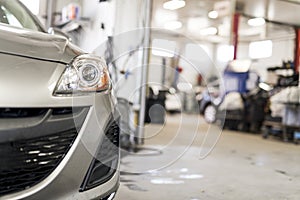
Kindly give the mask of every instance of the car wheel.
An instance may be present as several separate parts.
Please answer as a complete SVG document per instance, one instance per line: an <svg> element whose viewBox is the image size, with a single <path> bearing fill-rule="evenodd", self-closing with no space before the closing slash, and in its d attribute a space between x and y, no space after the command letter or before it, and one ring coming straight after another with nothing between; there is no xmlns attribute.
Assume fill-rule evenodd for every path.
<svg viewBox="0 0 300 200"><path fill-rule="evenodd" d="M216 120L216 116L217 112L216 107L212 105L208 105L208 107L207 105L204 111L204 118L206 122L210 123L214 123Z"/></svg>

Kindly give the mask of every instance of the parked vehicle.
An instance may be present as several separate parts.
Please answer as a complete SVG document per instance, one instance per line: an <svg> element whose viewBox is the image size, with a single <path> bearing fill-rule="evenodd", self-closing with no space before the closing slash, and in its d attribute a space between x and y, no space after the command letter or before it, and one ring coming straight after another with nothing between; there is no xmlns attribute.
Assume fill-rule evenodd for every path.
<svg viewBox="0 0 300 200"><path fill-rule="evenodd" d="M166 94L166 98L165 103L166 111L167 111L172 114L176 113L180 113L182 111L182 107L181 98L179 94L178 94L174 88L170 88L167 92Z"/></svg>
<svg viewBox="0 0 300 200"><path fill-rule="evenodd" d="M239 129L247 131L257 132L259 131L265 116L264 111L268 98L267 92L264 88L260 87L263 83L259 84L259 77L256 73L249 70L251 63L252 62L240 60L241 61L236 60L229 63L223 74L224 88L222 88L217 80L209 82L207 88L202 94L199 102L200 114L204 114L204 119L209 123L213 123L218 120L224 122L224 127L228 127L231 129Z"/></svg>
<svg viewBox="0 0 300 200"><path fill-rule="evenodd" d="M267 104L269 98L269 94L270 86L264 83L260 83L257 88L248 93L242 94L238 92L230 92L224 95L224 97L214 97L213 100L207 90L203 92L203 97L200 103L200 108L205 120L209 123L213 123L218 120L224 121L224 127L235 130L240 130L254 132L259 132L265 117L265 108Z"/></svg>
<svg viewBox="0 0 300 200"><path fill-rule="evenodd" d="M210 123L214 123L216 120L217 109L218 105L220 102L219 98L221 97L220 90L219 80L214 80L207 85L207 89L202 92L202 93L197 95L196 97L199 105L199 111L201 115L203 115L206 122Z"/></svg>
<svg viewBox="0 0 300 200"><path fill-rule="evenodd" d="M119 161L119 130L117 122L115 106L116 102L112 92L109 75L104 61L100 58L92 55L86 54L64 37L48 34L35 17L17 0L0 0L0 103L0 199L112 199L119 185L119 175L118 171Z"/></svg>

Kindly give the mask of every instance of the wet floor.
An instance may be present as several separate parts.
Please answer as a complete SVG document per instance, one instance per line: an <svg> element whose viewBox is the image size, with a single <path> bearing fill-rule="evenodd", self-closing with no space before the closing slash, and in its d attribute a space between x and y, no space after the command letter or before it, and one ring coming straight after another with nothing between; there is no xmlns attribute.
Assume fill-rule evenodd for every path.
<svg viewBox="0 0 300 200"><path fill-rule="evenodd" d="M300 147L291 143L284 143L275 139L263 140L261 136L225 130L221 132L216 126L210 128L198 115L173 115L168 117L165 125L151 125L146 127L145 144L137 153L127 152L121 163L121 183L116 200L142 200L165 199L179 200L226 199L259 199L263 200L268 199L278 200L285 199L300 199Z"/></svg>

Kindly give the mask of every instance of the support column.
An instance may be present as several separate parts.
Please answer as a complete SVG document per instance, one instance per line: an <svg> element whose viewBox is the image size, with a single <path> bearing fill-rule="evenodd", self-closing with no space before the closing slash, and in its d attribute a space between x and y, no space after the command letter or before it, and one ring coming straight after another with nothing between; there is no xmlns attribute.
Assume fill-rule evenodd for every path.
<svg viewBox="0 0 300 200"><path fill-rule="evenodd" d="M300 28L295 28L295 36L296 34L295 43L295 49L294 60L295 70L298 74L299 73L300 57Z"/></svg>
<svg viewBox="0 0 300 200"><path fill-rule="evenodd" d="M234 13L233 17L232 34L232 41L234 49L234 55L233 59L235 60L237 59L238 43L238 36L239 22L240 14L238 13Z"/></svg>
<svg viewBox="0 0 300 200"><path fill-rule="evenodd" d="M166 80L166 59L164 56L162 59L162 78L161 82L162 86L165 86Z"/></svg>
<svg viewBox="0 0 300 200"><path fill-rule="evenodd" d="M148 73L148 69L150 53L150 46L151 32L151 28L152 6L152 0L146 0L145 13L144 37L143 54L143 58L141 74L142 75L141 79L140 94L140 109L139 113L138 134L138 144L143 144L144 142L144 123L145 119L146 103L147 82Z"/></svg>
<svg viewBox="0 0 300 200"><path fill-rule="evenodd" d="M53 13L55 12L56 4L56 0L47 0L47 12L46 27L48 29L53 26Z"/></svg>

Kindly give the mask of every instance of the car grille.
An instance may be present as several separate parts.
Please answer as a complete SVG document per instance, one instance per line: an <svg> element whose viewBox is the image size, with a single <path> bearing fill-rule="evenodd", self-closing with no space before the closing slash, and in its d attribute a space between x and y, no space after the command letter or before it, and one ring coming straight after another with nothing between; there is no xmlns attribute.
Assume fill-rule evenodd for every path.
<svg viewBox="0 0 300 200"><path fill-rule="evenodd" d="M108 128L106 132L105 136L101 145L101 148L96 157L98 160L99 161L105 162L106 160L118 155L119 149L119 127L116 121L113 121Z"/></svg>
<svg viewBox="0 0 300 200"><path fill-rule="evenodd" d="M87 174L81 186L79 191L82 192L88 190L104 183L113 177L116 172L118 166L119 158L119 139L120 129L117 122L111 119L105 131L105 135L96 155L91 164Z"/></svg>
<svg viewBox="0 0 300 200"><path fill-rule="evenodd" d="M57 166L64 157L72 145L77 135L77 129L72 129L67 131L62 132L46 136L30 139L4 143L0 144L0 155L1 159L0 170L0 195L16 192L29 188L40 182L48 176Z"/></svg>
<svg viewBox="0 0 300 200"><path fill-rule="evenodd" d="M45 114L47 111L47 109L41 108L0 108L0 118L17 118L34 117L39 116Z"/></svg>
<svg viewBox="0 0 300 200"><path fill-rule="evenodd" d="M0 108L0 119L3 118L24 118L35 117L40 116L46 114L49 109L47 108ZM65 107L67 108L53 108L52 111L52 115L61 115L77 113L77 112L81 111L82 108L78 107L80 108L73 107L75 108L69 107Z"/></svg>

